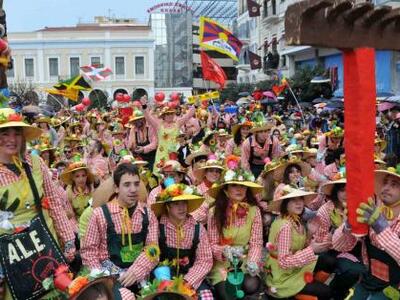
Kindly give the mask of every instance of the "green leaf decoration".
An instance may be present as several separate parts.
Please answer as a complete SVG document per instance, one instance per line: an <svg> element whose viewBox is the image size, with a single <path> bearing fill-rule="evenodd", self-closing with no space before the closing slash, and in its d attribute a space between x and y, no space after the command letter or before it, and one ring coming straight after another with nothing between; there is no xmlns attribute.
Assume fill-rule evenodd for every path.
<svg viewBox="0 0 400 300"><path fill-rule="evenodd" d="M20 204L20 199L18 198L16 198L12 204L7 208L7 211L14 212L16 211Z"/></svg>
<svg viewBox="0 0 400 300"><path fill-rule="evenodd" d="M6 210L6 206L8 201L8 195L9 193L7 189L2 196L0 202L0 209L1 211L5 211Z"/></svg>

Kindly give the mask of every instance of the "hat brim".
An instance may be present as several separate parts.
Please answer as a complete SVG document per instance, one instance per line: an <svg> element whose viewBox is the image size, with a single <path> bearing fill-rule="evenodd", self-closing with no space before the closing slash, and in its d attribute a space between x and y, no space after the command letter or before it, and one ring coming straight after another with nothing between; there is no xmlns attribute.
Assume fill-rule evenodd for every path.
<svg viewBox="0 0 400 300"><path fill-rule="evenodd" d="M383 183L386 176L392 176L396 178L400 181L400 175L386 170L375 170L375 193L378 194L379 194L383 186Z"/></svg>
<svg viewBox="0 0 400 300"><path fill-rule="evenodd" d="M269 174L272 172L276 172L274 171L280 167L280 165L278 165L276 166L275 167L268 170L265 170L265 169L261 172L260 176L263 178L264 178Z"/></svg>
<svg viewBox="0 0 400 300"><path fill-rule="evenodd" d="M73 181L72 178L72 174L77 171L81 170L85 170L87 175L88 180L90 184L94 182L94 175L87 166L83 166L70 170L64 170L60 177L63 182L68 185L72 185Z"/></svg>
<svg viewBox="0 0 400 300"><path fill-rule="evenodd" d="M305 200L304 201L305 206L308 206L315 198L318 194L313 192L309 192L300 190L296 190L295 192L292 192L276 200L271 201L268 206L268 211L278 213L280 212L280 208L284 200L289 199L291 199L301 197Z"/></svg>
<svg viewBox="0 0 400 300"><path fill-rule="evenodd" d="M109 178L102 182L101 183L98 188L95 189L92 194L93 201L92 206L94 208L100 207L110 201L113 194L115 194L115 189L114 185L113 178L109 177ZM138 201L141 202L146 203L148 194L145 186L143 182L141 181L140 180L139 193L139 197Z"/></svg>
<svg viewBox="0 0 400 300"><path fill-rule="evenodd" d="M295 164L299 165L301 169L301 173L303 177L309 175L312 169L310 165L308 163L301 161L297 162L288 162L284 164L277 168L274 172L274 179L280 183L283 179L284 172L286 168L290 165L294 165Z"/></svg>
<svg viewBox="0 0 400 300"><path fill-rule="evenodd" d="M325 183L321 186L321 192L326 195L329 196L331 196L332 191L333 187L337 184L346 184L347 181L346 178L344 178L337 180L333 181L329 181Z"/></svg>
<svg viewBox="0 0 400 300"><path fill-rule="evenodd" d="M250 133L257 133L257 132L270 130L274 127L273 126L272 124L265 124L265 125L257 127L254 127L250 129Z"/></svg>
<svg viewBox="0 0 400 300"><path fill-rule="evenodd" d="M106 288L110 295L111 294L112 296L112 291L115 283L116 281L116 277L110 276L106 276L108 277L104 277L96 279L90 282L84 287L76 294L70 297L69 300L75 300L81 296L85 291L94 285L98 284L102 283L101 284L105 285Z"/></svg>
<svg viewBox="0 0 400 300"><path fill-rule="evenodd" d="M174 197L171 199L172 200L153 203L151 206L151 208L156 216L158 217L165 213L166 211L165 204L170 203L182 201L187 201L188 205L187 208L187 212L190 213L194 211L200 207L204 200L204 198L200 196L194 195L181 195L179 196Z"/></svg>
<svg viewBox="0 0 400 300"><path fill-rule="evenodd" d="M240 185L248 187L251 191L253 195L257 195L258 193L262 192L263 188L264 187L256 183L249 181L227 181L220 185L213 187L207 191L207 194L211 197L215 199L223 188L225 186L231 184Z"/></svg>
<svg viewBox="0 0 400 300"><path fill-rule="evenodd" d="M156 298L157 297L162 295L163 297L168 298L172 296L179 296L183 298L181 299L188 300L192 300L192 298L186 295L178 294L180 293L170 292L157 292L155 293L139 299L146 300L152 300Z"/></svg>
<svg viewBox="0 0 400 300"><path fill-rule="evenodd" d="M198 152L194 152L190 154L190 155L186 157L185 162L187 165L191 165L193 160L198 157L201 156L205 156L207 157L209 153L208 151L196 151Z"/></svg>
<svg viewBox="0 0 400 300"><path fill-rule="evenodd" d="M36 139L40 137L43 131L39 128L19 121L13 121L11 122L7 122L3 124L0 125L0 129L5 128L13 128L11 127L18 128L22 128L23 130L23 134L25 138L26 141L30 141Z"/></svg>
<svg viewBox="0 0 400 300"><path fill-rule="evenodd" d="M222 172L225 170L224 167L217 165L211 165L209 166L204 166L200 167L197 169L193 170L193 175L196 179L200 181L204 179L205 173L207 169L218 169L222 171Z"/></svg>

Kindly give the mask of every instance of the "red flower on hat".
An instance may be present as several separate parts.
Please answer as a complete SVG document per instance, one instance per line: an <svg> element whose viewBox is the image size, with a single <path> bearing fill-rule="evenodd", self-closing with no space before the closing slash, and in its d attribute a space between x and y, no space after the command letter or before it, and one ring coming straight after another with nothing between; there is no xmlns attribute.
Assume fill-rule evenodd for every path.
<svg viewBox="0 0 400 300"><path fill-rule="evenodd" d="M10 114L8 117L8 121L13 122L18 122L23 120L23 119L22 115L16 114Z"/></svg>
<svg viewBox="0 0 400 300"><path fill-rule="evenodd" d="M311 283L314 281L314 277L313 273L309 272L305 272L304 275L304 280L306 284Z"/></svg>
<svg viewBox="0 0 400 300"><path fill-rule="evenodd" d="M237 156L233 155L229 155L226 159L226 163L227 167L231 170L235 170L239 166L240 158Z"/></svg>

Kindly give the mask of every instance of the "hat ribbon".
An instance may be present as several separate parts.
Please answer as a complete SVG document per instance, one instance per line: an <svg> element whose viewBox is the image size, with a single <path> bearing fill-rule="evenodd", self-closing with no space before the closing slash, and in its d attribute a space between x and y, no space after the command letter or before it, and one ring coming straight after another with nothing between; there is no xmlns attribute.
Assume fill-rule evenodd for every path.
<svg viewBox="0 0 400 300"><path fill-rule="evenodd" d="M21 176L21 182L22 188L20 188L20 198L24 203L29 191L30 188L27 176L21 160L18 156L12 156L12 160L16 167L20 172Z"/></svg>
<svg viewBox="0 0 400 300"><path fill-rule="evenodd" d="M389 220L393 220L394 219L394 215L393 208L400 205L400 200L395 203L391 205L384 205L381 207L381 211L384 216Z"/></svg>
<svg viewBox="0 0 400 300"><path fill-rule="evenodd" d="M124 207L122 209L122 219L121 226L122 240L122 244L124 247L126 242L125 239L126 234L128 237L128 242L130 252L133 248L132 247L132 239L131 234L132 230L132 226L129 214L128 208Z"/></svg>

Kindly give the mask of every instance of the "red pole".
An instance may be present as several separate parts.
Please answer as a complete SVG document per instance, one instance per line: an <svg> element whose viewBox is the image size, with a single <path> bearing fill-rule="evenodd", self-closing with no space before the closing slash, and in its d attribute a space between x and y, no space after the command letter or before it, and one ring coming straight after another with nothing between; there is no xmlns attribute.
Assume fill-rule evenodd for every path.
<svg viewBox="0 0 400 300"><path fill-rule="evenodd" d="M368 225L357 223L356 216L356 210L361 202L366 202L368 197L374 196L374 149L375 127L376 101L375 64L375 50L370 48L360 48L343 52L344 72L345 124L345 144L347 185L346 186L349 222L352 228L352 232L357 235L366 235L368 232Z"/></svg>

